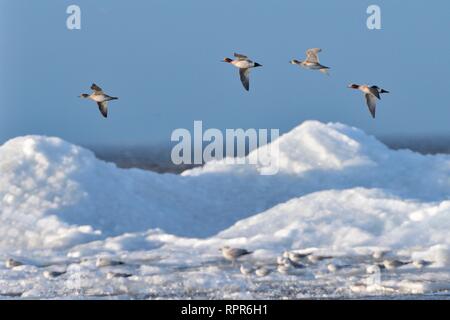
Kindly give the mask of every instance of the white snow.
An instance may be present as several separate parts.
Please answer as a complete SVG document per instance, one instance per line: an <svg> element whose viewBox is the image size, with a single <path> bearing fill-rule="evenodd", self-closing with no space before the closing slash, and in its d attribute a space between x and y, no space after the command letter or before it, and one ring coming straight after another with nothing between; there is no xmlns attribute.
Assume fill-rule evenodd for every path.
<svg viewBox="0 0 450 320"><path fill-rule="evenodd" d="M387 294L441 294L450 290L450 163L450 155L423 156L407 150L393 151L360 130L343 125L308 121L271 143L252 152L249 157L266 154L276 145L279 150L279 174L272 176L260 175L261 167L249 165L227 165L225 160L210 162L203 167L185 172L181 175L157 174L134 169L125 170L99 160L90 151L55 138L36 136L18 137L0 146L0 259L12 258L26 263L11 270L0 265L0 295L30 297L110 296L144 298L172 298L189 296L215 298L282 298L289 291L290 297L374 295ZM276 257L286 250L309 250L322 255L333 255L335 265L346 266L331 274L327 269L328 262L319 263L293 275L283 275L276 272ZM243 260L251 266L266 266L273 272L265 278L242 276L238 267L223 261L218 248L225 245L245 248L256 252ZM381 251L404 261L425 260L433 263L419 271L412 265L376 275L367 274L377 263L371 253ZM126 264L114 267L113 274L133 274L129 278L111 277L111 270L94 267L98 257L108 257ZM43 269L64 268L66 273L55 279L44 276Z"/></svg>

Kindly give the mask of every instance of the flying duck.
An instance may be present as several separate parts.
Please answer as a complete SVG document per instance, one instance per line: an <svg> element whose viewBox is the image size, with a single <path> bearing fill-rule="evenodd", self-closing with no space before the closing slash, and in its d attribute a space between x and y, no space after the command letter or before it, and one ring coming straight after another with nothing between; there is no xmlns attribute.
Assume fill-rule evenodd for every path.
<svg viewBox="0 0 450 320"><path fill-rule="evenodd" d="M381 99L380 95L385 93L389 93L390 92L383 89L382 89L377 86L373 86L369 87L368 85L362 85L352 84L348 86L348 87L352 89L356 89L362 91L365 95L367 105L371 114L373 118L375 118L376 112L376 103L377 99Z"/></svg>
<svg viewBox="0 0 450 320"><path fill-rule="evenodd" d="M106 118L107 118L108 113L108 109L107 102L112 100L116 100L119 98L115 97L112 97L104 93L102 89L98 86L96 84L92 84L91 88L94 92L89 95L90 94L82 94L78 97L83 98L90 99L96 102L97 102L100 111L102 115Z"/></svg>
<svg viewBox="0 0 450 320"><path fill-rule="evenodd" d="M322 51L322 49L318 48L311 48L313 49L308 49L306 52L306 60L304 61L295 60L295 59L291 60L290 63L296 65L300 66L307 69L314 70L318 70L323 73L329 75L328 70L331 68L322 65L319 61L318 54L318 53Z"/></svg>
<svg viewBox="0 0 450 320"><path fill-rule="evenodd" d="M253 68L258 67L262 67L262 65L251 60L246 56L241 54L235 53L234 54L235 59L225 58L221 61L229 63L238 68L239 68L240 78L243 85L246 90L249 91L249 79L250 69Z"/></svg>

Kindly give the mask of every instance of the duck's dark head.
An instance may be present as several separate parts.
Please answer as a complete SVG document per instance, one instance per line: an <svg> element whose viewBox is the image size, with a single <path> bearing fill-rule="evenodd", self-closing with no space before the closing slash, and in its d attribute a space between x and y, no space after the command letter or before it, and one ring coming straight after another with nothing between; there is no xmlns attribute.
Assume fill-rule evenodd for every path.
<svg viewBox="0 0 450 320"><path fill-rule="evenodd" d="M348 88L357 89L359 88L359 85L355 84L350 84L348 87Z"/></svg>
<svg viewBox="0 0 450 320"><path fill-rule="evenodd" d="M89 94L82 94L78 97L83 98L88 98L89 96Z"/></svg>
<svg viewBox="0 0 450 320"><path fill-rule="evenodd" d="M231 63L233 60L229 58L224 58L222 61L222 62Z"/></svg>

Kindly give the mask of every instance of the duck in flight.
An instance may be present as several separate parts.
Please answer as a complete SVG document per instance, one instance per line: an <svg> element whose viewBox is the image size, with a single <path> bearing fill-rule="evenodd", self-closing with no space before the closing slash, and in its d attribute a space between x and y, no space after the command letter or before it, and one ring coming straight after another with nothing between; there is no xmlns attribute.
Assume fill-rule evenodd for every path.
<svg viewBox="0 0 450 320"><path fill-rule="evenodd" d="M377 99L381 101L381 94L388 93L390 92L383 89L382 89L377 86L360 85L354 84L352 84L348 86L349 88L358 90L362 91L365 95L367 105L371 114L373 118L375 118L376 112L376 107Z"/></svg>
<svg viewBox="0 0 450 320"><path fill-rule="evenodd" d="M302 61L296 60L294 59L289 62L292 64L297 65L304 68L312 70L318 70L323 73L329 75L328 70L331 68L321 65L317 54L323 50L319 48L311 48L313 49L308 49L306 53L306 60Z"/></svg>
<svg viewBox="0 0 450 320"><path fill-rule="evenodd" d="M116 100L119 98L115 97L112 97L104 93L102 89L98 86L96 84L92 84L91 89L94 91L90 94L81 94L80 97L92 100L96 102L102 115L106 118L107 118L108 114L108 109L107 102L112 100Z"/></svg>
<svg viewBox="0 0 450 320"><path fill-rule="evenodd" d="M244 87L248 92L249 90L249 80L250 70L253 68L258 67L262 67L262 65L251 60L246 56L241 54L234 53L235 60L226 57L223 61L231 64L239 69L240 77L242 83Z"/></svg>

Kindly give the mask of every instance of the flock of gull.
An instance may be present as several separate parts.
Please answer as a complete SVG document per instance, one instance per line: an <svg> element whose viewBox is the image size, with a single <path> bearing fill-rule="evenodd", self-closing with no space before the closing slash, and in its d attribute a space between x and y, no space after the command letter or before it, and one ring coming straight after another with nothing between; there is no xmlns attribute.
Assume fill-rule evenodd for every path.
<svg viewBox="0 0 450 320"><path fill-rule="evenodd" d="M333 256L318 255L311 251L284 251L282 255L278 256L273 264L276 268L270 267L270 264L263 265L257 264L254 266L248 264L241 264L239 270L243 275L248 276L255 275L259 277L264 277L276 270L278 273L285 275L295 275L302 271L307 269L312 266L322 262L326 262L326 267L329 273L334 273L346 268L351 268L352 264L346 264L336 263ZM421 260L401 260L391 253L387 251L374 251L371 255L369 263L366 266L366 273L371 274L385 270L391 271L404 266L410 265L418 269L422 269L433 264L433 261ZM227 246L219 249L225 259L232 262L233 267L238 260L253 253L243 248L234 248Z"/></svg>
<svg viewBox="0 0 450 320"><path fill-rule="evenodd" d="M64 295L79 294L102 297L106 295L117 296L125 294L148 298L157 297L173 298L174 292L187 294L192 298L194 293L200 297L215 289L203 288L201 284L197 292L191 281L197 278L199 273L209 273L214 270L229 280L244 281L249 290L280 299L280 293L284 297L286 290L305 294L305 288L311 288L312 292L337 293L341 291L357 293L390 292L401 292L402 288L391 281L394 276L406 280L415 279L418 273L427 272L427 267L431 266L433 271L439 265L432 261L414 259L410 256L380 249L376 249L366 253L354 255L331 255L311 249L285 251L279 255L262 256L242 248L225 246L220 249L221 256L215 254L199 261L191 260L188 256L186 261L171 261L173 252L153 255L149 255L144 259L129 257L100 256L83 258L75 257L50 261L15 258L11 257L5 260L5 267L14 272L24 272L24 277L44 280L49 283L54 282L55 288L63 285ZM15 290L7 293L0 292L0 296L27 296L26 291ZM14 275L12 279L22 285L27 283ZM141 285L146 286L149 285L148 292L140 289ZM236 287L222 288L225 292ZM158 288L152 287L155 280ZM274 289L268 293L267 288Z"/></svg>
<svg viewBox="0 0 450 320"><path fill-rule="evenodd" d="M274 272L278 272L282 275L301 275L306 271L310 271L319 265L325 265L326 269L331 273L335 273L345 269L349 269L355 267L354 262L343 264L340 256L318 255L316 252L308 250L294 250L289 251L285 251L272 262L268 261L254 261L253 265L248 261L239 265L239 271L245 276L250 276L265 277ZM366 274L373 274L384 270L391 271L409 265L420 270L433 264L433 261L421 260L412 260L402 259L398 257L391 252L385 251L374 251L369 257L355 257L354 261L364 262L365 270ZM107 279L120 278L128 278L133 276L132 272L123 271L122 267L130 266L136 264L117 259L117 260L107 257L98 257L95 261L95 268L100 269L106 268L109 272L105 275ZM44 269L43 276L48 279L57 278L67 273L67 269L59 263L39 264L12 258L5 259L5 267L9 269L13 269L28 265L32 265ZM246 257L254 253L242 248L236 248L225 246L219 249L224 259L232 263L231 266L236 267L238 261L242 260ZM120 269L114 271L115 266ZM84 261L78 261L79 264Z"/></svg>
<svg viewBox="0 0 450 320"><path fill-rule="evenodd" d="M230 64L239 69L240 79L246 91L249 91L250 87L250 72L252 68L262 67L262 65L249 59L246 55L234 53L234 59L228 58L224 58L222 61ZM381 94L390 93L386 90L382 89L376 85L372 86L366 85L351 84L347 88L355 89L363 92L366 100L366 103L373 118L375 118L377 100L381 100ZM329 76L329 67L325 66L320 63L318 55L322 50L319 48L313 48L306 51L306 59L302 61L294 59L290 61L291 64L296 65L309 70L317 70ZM108 113L108 102L112 100L117 100L118 98L107 95L100 87L94 84L90 88L94 91L90 94L83 94L79 97L92 100L96 102L102 115L107 119Z"/></svg>

